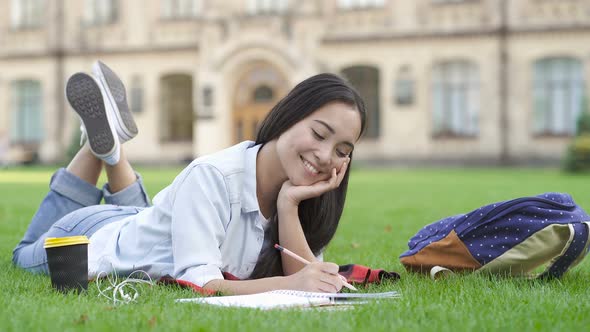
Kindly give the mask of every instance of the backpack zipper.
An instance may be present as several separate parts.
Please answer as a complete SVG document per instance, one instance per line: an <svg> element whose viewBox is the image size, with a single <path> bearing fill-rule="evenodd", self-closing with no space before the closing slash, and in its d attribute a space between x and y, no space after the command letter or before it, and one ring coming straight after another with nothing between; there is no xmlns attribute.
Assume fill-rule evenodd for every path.
<svg viewBox="0 0 590 332"><path fill-rule="evenodd" d="M483 226L511 212L533 205L539 207L548 207L543 205L549 205L549 207L556 207L556 210L570 210L575 208L575 205L567 205L543 198L535 197L525 197L512 200L504 203L494 208L479 218L469 226L459 231L457 230L472 218L468 218L462 222L459 226L454 228L458 235L462 236L466 234L477 227ZM522 203L528 203L518 207L516 207ZM534 205L535 202L542 203L537 205ZM487 216L493 216L489 220ZM471 213L475 214L475 210ZM481 222L482 220L486 221Z"/></svg>

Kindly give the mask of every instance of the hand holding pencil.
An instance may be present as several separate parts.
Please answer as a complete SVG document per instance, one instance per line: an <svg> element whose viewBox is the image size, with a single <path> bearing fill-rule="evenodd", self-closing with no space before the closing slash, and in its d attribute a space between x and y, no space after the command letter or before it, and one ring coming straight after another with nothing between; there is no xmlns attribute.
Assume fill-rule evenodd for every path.
<svg viewBox="0 0 590 332"><path fill-rule="evenodd" d="M278 244L275 244L274 247L278 250L301 262L302 263L308 265L312 263L291 251L283 247ZM343 276L338 274L338 275L342 281L343 285L348 288L352 290L357 291L357 289L353 286L349 284Z"/></svg>

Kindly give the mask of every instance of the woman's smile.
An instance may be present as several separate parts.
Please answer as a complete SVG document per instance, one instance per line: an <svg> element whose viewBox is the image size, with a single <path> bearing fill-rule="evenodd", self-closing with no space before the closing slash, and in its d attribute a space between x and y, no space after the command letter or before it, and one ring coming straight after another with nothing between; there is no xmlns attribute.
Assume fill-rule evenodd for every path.
<svg viewBox="0 0 590 332"><path fill-rule="evenodd" d="M302 161L304 168L305 169L307 174L313 177L315 177L319 175L320 173L320 171L310 162L301 156L300 157L300 158Z"/></svg>

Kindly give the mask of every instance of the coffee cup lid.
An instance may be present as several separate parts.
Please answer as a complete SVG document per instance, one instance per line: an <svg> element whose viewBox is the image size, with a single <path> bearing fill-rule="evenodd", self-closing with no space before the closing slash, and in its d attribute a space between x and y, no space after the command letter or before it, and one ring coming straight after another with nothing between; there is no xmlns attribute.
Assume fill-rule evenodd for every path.
<svg viewBox="0 0 590 332"><path fill-rule="evenodd" d="M44 248L49 248L65 246L83 244L88 244L89 242L88 238L85 236L72 236L68 237L61 237L57 238L53 237L46 238L44 245Z"/></svg>

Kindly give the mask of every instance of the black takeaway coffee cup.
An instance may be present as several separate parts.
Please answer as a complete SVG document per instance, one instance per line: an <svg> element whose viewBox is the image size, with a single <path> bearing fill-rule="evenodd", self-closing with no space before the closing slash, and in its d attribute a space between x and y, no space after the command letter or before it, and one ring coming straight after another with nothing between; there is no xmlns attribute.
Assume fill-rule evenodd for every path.
<svg viewBox="0 0 590 332"><path fill-rule="evenodd" d="M70 236L72 237L46 238L44 245L47 254L48 264L52 286L57 290L63 292L68 292L74 290L79 293L80 291L87 290L88 284L88 247L89 241L86 236Z"/></svg>

